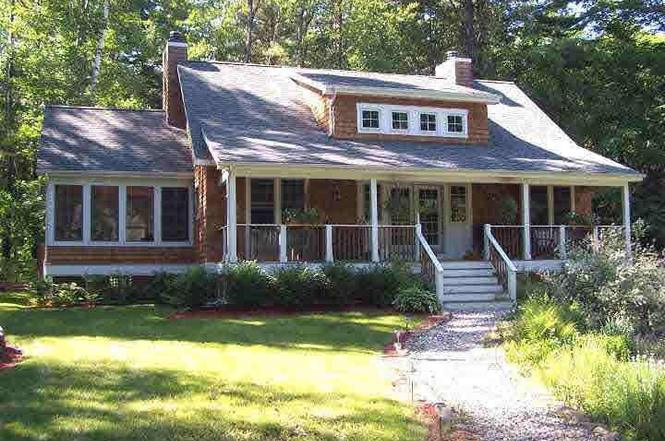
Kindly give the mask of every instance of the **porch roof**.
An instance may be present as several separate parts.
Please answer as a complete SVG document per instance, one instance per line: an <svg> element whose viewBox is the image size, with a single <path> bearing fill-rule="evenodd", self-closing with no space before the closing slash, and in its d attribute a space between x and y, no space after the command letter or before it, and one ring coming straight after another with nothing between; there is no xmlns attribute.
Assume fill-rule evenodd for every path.
<svg viewBox="0 0 665 441"><path fill-rule="evenodd" d="M636 171L579 146L569 137L531 100L513 82L475 81L476 90L501 97L501 103L488 106L490 141L488 145L459 145L398 141L343 140L331 138L316 122L311 111L301 100L301 91L292 78L293 69L276 67L227 63L189 62L179 68L190 133L196 155L201 159L212 159L220 166L236 163L394 169L476 170L482 171L574 173L627 176L638 180L640 175Z"/></svg>

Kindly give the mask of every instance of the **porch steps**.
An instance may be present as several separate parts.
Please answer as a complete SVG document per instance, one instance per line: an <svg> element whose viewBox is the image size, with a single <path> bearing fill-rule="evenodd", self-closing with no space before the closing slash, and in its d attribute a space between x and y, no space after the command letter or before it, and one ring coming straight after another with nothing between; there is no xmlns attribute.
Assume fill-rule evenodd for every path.
<svg viewBox="0 0 665 441"><path fill-rule="evenodd" d="M453 310L466 309L500 309L509 308L511 304L506 295L503 287L499 282L493 268L489 262L483 261L452 261L442 260L443 272L443 307Z"/></svg>

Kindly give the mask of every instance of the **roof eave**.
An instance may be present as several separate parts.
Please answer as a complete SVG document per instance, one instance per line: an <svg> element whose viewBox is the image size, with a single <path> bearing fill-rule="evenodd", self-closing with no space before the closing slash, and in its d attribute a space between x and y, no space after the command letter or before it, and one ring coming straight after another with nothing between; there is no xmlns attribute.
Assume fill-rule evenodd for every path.
<svg viewBox="0 0 665 441"><path fill-rule="evenodd" d="M183 179L189 179L193 178L193 171L181 172L165 172L153 171L149 172L137 171L116 171L84 170L64 170L37 168L37 175L52 177L67 177L100 178L160 178Z"/></svg>

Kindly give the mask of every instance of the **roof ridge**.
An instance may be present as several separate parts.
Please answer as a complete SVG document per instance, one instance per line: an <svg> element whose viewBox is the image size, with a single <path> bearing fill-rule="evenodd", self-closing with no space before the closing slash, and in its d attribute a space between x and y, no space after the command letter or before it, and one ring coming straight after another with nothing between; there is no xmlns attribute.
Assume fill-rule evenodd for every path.
<svg viewBox="0 0 665 441"><path fill-rule="evenodd" d="M139 112L164 112L164 109L134 109L111 107L85 106L66 105L50 104L46 104L44 108L56 108L71 109L88 110L111 111L116 111Z"/></svg>
<svg viewBox="0 0 665 441"><path fill-rule="evenodd" d="M189 60L184 63L180 63L183 65L192 64L211 64L234 65L246 66L257 67L284 68L293 68L296 66L282 65L275 65L256 63L251 63L228 61L206 60Z"/></svg>

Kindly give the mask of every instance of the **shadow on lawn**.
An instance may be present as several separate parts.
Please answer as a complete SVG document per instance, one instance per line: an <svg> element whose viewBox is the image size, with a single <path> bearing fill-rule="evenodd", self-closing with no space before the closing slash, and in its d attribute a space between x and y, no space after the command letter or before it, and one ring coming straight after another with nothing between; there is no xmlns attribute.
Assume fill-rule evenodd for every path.
<svg viewBox="0 0 665 441"><path fill-rule="evenodd" d="M48 439L105 440L282 440L334 440L339 439L410 440L423 439L422 425L401 406L387 399L346 394L297 392L284 387L266 386L243 382L227 383L215 378L170 371L115 369L104 366L51 366L30 362L0 376L0 439L8 441ZM332 409L328 415L318 415L316 409Z"/></svg>
<svg viewBox="0 0 665 441"><path fill-rule="evenodd" d="M205 342L244 345L261 345L287 349L291 348L298 349L305 347L310 350L338 350L372 352L379 350L390 338L390 334L396 326L383 316L358 313L305 314L299 315L238 318L169 320L165 319L173 310L152 306L128 306L124 307L99 307L91 309L74 308L68 309L26 309L0 308L0 322L10 335L32 338L42 337L91 336L131 340L182 341L198 343Z"/></svg>

